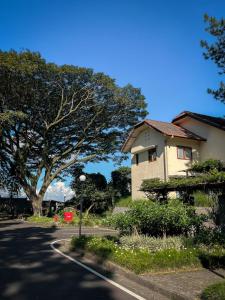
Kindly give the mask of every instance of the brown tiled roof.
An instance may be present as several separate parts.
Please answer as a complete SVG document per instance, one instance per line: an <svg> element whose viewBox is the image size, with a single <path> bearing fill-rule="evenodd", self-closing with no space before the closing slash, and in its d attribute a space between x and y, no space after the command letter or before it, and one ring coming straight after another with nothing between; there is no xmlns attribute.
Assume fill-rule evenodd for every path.
<svg viewBox="0 0 225 300"><path fill-rule="evenodd" d="M152 127L159 132L168 136L172 136L177 137L190 139L199 140L201 141L205 139L184 128L183 128L172 123L158 121L152 120L145 120L144 122L148 125Z"/></svg>
<svg viewBox="0 0 225 300"><path fill-rule="evenodd" d="M189 111L185 111L181 113L172 120L172 123L176 123L179 120L187 116L188 116L200 121L212 126L219 128L223 130L225 130L225 119L223 118L215 117L201 114L197 113L194 113Z"/></svg>
<svg viewBox="0 0 225 300"><path fill-rule="evenodd" d="M143 126L149 126L161 133L167 136L183 138L201 141L206 141L206 139L182 127L178 125L172 123L159 121L151 120L145 120L141 122L137 124L136 124L130 133L122 148L122 151L127 152L138 135L139 133L138 128L142 127Z"/></svg>

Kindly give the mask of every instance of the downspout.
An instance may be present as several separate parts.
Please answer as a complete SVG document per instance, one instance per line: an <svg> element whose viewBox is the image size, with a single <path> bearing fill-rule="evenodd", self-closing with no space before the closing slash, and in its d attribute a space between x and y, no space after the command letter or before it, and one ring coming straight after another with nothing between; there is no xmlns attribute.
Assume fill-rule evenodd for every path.
<svg viewBox="0 0 225 300"><path fill-rule="evenodd" d="M163 157L164 173L164 181L167 181L168 177L167 166L168 161L167 152L167 140L165 137L164 144L164 150Z"/></svg>

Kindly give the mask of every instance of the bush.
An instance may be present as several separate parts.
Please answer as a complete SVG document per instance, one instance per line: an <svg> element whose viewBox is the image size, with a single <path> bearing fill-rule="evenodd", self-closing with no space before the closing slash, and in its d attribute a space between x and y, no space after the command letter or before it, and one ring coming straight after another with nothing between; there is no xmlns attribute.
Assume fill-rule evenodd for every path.
<svg viewBox="0 0 225 300"><path fill-rule="evenodd" d="M205 173L219 171L219 172L223 171L224 167L222 161L213 159L210 159L203 162L199 162L195 163L192 167L192 171L196 172L197 173Z"/></svg>
<svg viewBox="0 0 225 300"><path fill-rule="evenodd" d="M219 283L211 285L204 290L201 296L201 299L204 300L224 300L225 298L225 282L220 282L222 283Z"/></svg>
<svg viewBox="0 0 225 300"><path fill-rule="evenodd" d="M193 240L194 244L199 245L213 246L216 245L224 246L225 244L225 233L217 228L213 229L208 228L204 228L195 236Z"/></svg>
<svg viewBox="0 0 225 300"><path fill-rule="evenodd" d="M122 236L120 239L121 246L125 248L132 249L145 249L151 252L156 252L158 251L171 249L180 250L184 248L183 241L183 237L176 236L174 237L162 238L158 238L150 237L143 235L132 235L130 236Z"/></svg>
<svg viewBox="0 0 225 300"><path fill-rule="evenodd" d="M145 201L135 201L132 205L130 210L124 213L119 214L115 215L108 219L106 223L117 229L119 229L121 233L130 234L135 231L152 236L159 236L174 235L187 234L193 231L196 232L200 229L202 225L204 220L202 216L197 216L193 207L187 206L179 201L171 201L167 204L160 204L156 202L151 202L147 200Z"/></svg>

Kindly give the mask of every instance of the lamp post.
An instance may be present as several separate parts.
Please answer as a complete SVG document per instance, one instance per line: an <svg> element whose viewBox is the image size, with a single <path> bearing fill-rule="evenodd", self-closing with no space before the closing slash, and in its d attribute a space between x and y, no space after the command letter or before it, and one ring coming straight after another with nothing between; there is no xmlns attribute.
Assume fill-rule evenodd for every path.
<svg viewBox="0 0 225 300"><path fill-rule="evenodd" d="M83 199L81 196L80 201L80 205L79 220L79 238L81 237L81 233L82 221L82 217L83 203ZM79 178L80 181L82 185L83 185L83 184L86 180L86 176L84 175L80 175Z"/></svg>

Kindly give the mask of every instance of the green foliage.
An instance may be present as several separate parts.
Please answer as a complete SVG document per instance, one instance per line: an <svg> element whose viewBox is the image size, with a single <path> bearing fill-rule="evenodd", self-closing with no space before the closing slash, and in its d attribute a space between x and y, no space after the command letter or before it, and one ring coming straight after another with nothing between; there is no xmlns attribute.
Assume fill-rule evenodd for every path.
<svg viewBox="0 0 225 300"><path fill-rule="evenodd" d="M111 174L112 181L111 184L115 195L118 195L124 197L130 195L131 177L131 169L128 167L121 167L118 169L113 171Z"/></svg>
<svg viewBox="0 0 225 300"><path fill-rule="evenodd" d="M186 250L178 251L173 249L169 249L160 251L154 253L147 251L143 249L125 249L113 240L105 238L97 237L82 237L81 239L77 238L73 238L71 242L71 246L74 251L78 247L85 250L93 253L103 259L108 259L138 274L142 273L151 272L182 269L195 267L199 267L201 264L194 250L191 251L187 249Z"/></svg>
<svg viewBox="0 0 225 300"><path fill-rule="evenodd" d="M143 180L143 182L141 186L141 190L145 192L152 191L159 189L167 189L167 188L177 190L198 185L203 185L209 183L221 183L225 182L225 172L217 172L213 173L205 174L199 176L193 177L175 178L171 178L169 181L165 182L162 180L158 179L154 181L150 179Z"/></svg>
<svg viewBox="0 0 225 300"><path fill-rule="evenodd" d="M156 252L158 251L171 249L180 250L184 248L184 246L183 242L184 238L180 236L169 237L165 238L159 238L151 237L144 235L127 235L129 236L124 236L120 237L119 242L120 240L121 247L129 249L144 249L150 252Z"/></svg>
<svg viewBox="0 0 225 300"><path fill-rule="evenodd" d="M27 218L28 223L29 222L36 223L49 224L53 224L54 222L53 218L51 218L43 216L37 217L39 216L31 216Z"/></svg>
<svg viewBox="0 0 225 300"><path fill-rule="evenodd" d="M140 90L130 85L119 87L112 78L102 73L96 73L91 69L67 65L59 66L45 61L40 54L27 51L19 52L13 51L5 52L0 50L0 113L4 114L10 111L14 112L21 111L27 118L17 120L15 125L8 126L1 129L0 151L0 157L4 156L5 166L19 181L32 202L37 204L33 206L35 215L41 213L41 202L48 187L52 181L63 175L71 166L90 161L96 162L103 160L116 159L119 155L122 159L120 150L128 131L135 124L146 116L146 106L145 99ZM37 196L37 184L41 185Z"/></svg>
<svg viewBox="0 0 225 300"><path fill-rule="evenodd" d="M118 198L115 202L115 206L118 207L128 207L132 204L133 200L132 202L132 197L130 196L123 196L125 197Z"/></svg>
<svg viewBox="0 0 225 300"><path fill-rule="evenodd" d="M196 245L205 245L211 247L215 245L224 246L225 244L225 233L217 228L212 229L210 228L205 228L198 232L193 239L193 243Z"/></svg>
<svg viewBox="0 0 225 300"><path fill-rule="evenodd" d="M63 215L64 211L62 210L57 214L59 217L57 224L55 223L53 218L52 217L48 217L40 216L42 217L32 216L27 218L27 220L28 222L45 224L47 225L52 224L50 225L68 226L78 226L79 224L79 214L77 213L74 214L74 218L73 221L69 222L65 222L63 218ZM91 214L87 215L84 215L82 220L82 224L85 226L99 226L103 223L104 219L105 218L101 217Z"/></svg>
<svg viewBox="0 0 225 300"><path fill-rule="evenodd" d="M204 290L201 295L201 299L204 300L224 300L225 298L225 281L211 285Z"/></svg>
<svg viewBox="0 0 225 300"><path fill-rule="evenodd" d="M201 46L205 48L207 50L204 54L205 59L209 59L213 61L217 66L219 69L219 74L222 75L225 73L225 59L224 61L225 53L225 42L224 44L225 36L225 22L224 18L217 20L216 18L205 15L204 17L206 22L208 23L208 27L206 29L207 32L211 34L211 36L215 38L215 42L209 45L207 41L201 41ZM208 92L212 94L215 98L225 104L225 86L224 82L220 82L220 87L216 90L214 90L208 89Z"/></svg>
<svg viewBox="0 0 225 300"><path fill-rule="evenodd" d="M106 220L106 224L110 225L115 228L120 230L123 233L127 233L129 234L136 231L143 234L154 236L177 235L182 234L186 234L192 231L196 232L201 228L203 221L206 218L202 216L197 216L193 207L187 206L179 201L171 201L167 204L160 204L156 202L144 201L134 201L131 207L131 209L126 212L114 215Z"/></svg>
<svg viewBox="0 0 225 300"><path fill-rule="evenodd" d="M198 207L210 207L212 206L214 201L213 200L212 196L207 193L206 193L202 191L197 191L193 193L194 201L194 205Z"/></svg>
<svg viewBox="0 0 225 300"><path fill-rule="evenodd" d="M71 186L75 192L76 195L73 200L74 205L78 206L81 200L83 201L83 207L89 214L89 211L96 213L101 213L109 209L112 205L112 197L110 192L108 188L106 178L100 173L92 173L90 174L83 172L82 167L79 169L75 168L72 174L74 178L71 184ZM79 177L81 174L85 174L86 178L86 182L80 182Z"/></svg>
<svg viewBox="0 0 225 300"><path fill-rule="evenodd" d="M214 163L210 165L212 166L211 172L206 173L202 173L201 175L194 177L175 178L171 178L166 182L157 178L153 179L147 179L142 182L140 190L144 192L148 198L152 199L153 195L156 195L156 199L158 199L157 195L163 194L166 199L169 191L178 191L184 194L184 198L192 193L197 190L207 190L207 191L215 189L213 185L217 184L221 184L221 190L225 185L225 172L223 171L220 172L215 169L215 165ZM204 166L208 171L209 167L209 164ZM216 166L220 169L220 164ZM218 187L215 188L218 190ZM202 171L202 166L201 169Z"/></svg>
<svg viewBox="0 0 225 300"><path fill-rule="evenodd" d="M4 158L6 157L6 153L0 151L0 188L4 188L10 191L11 192L18 192L21 188L20 184L13 171L9 166L8 161ZM25 116L22 112L18 111L7 111L3 113L0 112L0 136L1 136L3 128L10 128L11 126L15 126L16 122L19 120L24 120Z"/></svg>
<svg viewBox="0 0 225 300"><path fill-rule="evenodd" d="M198 162L193 165L191 169L193 171L197 173L210 173L219 172L223 171L224 167L222 162L220 160L210 159L203 162Z"/></svg>
<svg viewBox="0 0 225 300"><path fill-rule="evenodd" d="M137 273L164 271L172 271L182 269L189 269L203 267L212 268L220 268L225 266L225 249L217 246L203 247L190 246L186 248L182 246L179 250L179 247L181 242L181 238L168 242L167 246L162 240L158 240L158 245L156 242L154 250L143 247L138 248L136 242L132 240L128 242L128 246L120 243L121 241L111 237L110 238L100 237L86 237L84 236L80 238L74 237L71 242L71 246L72 250L76 250L76 248L80 248L86 251L90 251L104 260L108 259Z"/></svg>

